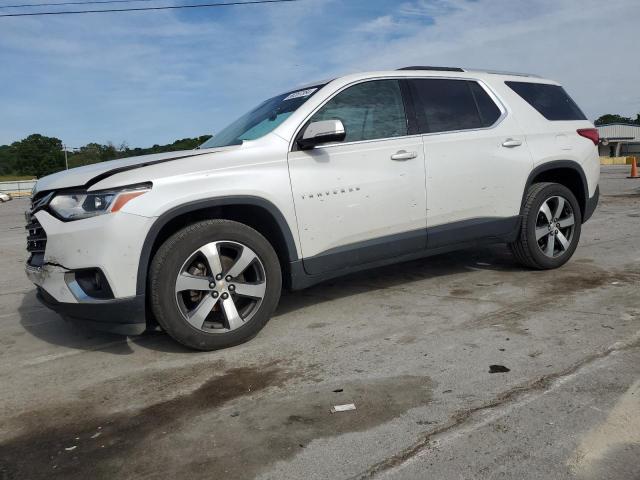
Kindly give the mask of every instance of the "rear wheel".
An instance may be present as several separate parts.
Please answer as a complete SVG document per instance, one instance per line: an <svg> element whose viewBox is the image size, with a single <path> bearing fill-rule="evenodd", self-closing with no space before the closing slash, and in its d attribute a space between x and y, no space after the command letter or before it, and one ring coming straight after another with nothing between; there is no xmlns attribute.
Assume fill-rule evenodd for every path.
<svg viewBox="0 0 640 480"><path fill-rule="evenodd" d="M579 205L573 193L565 186L554 183L538 183L530 186L525 202L521 227L518 239L510 245L514 255L519 262L528 267L539 269L547 269L558 268L569 260L577 247L580 237L582 220Z"/></svg>
<svg viewBox="0 0 640 480"><path fill-rule="evenodd" d="M168 239L159 249L153 260L150 274L151 306L160 326L179 342L189 347L202 350L210 350L232 346L243 342L255 336L269 319L276 307L280 296L282 279L278 257L269 242L258 232L243 224L227 220L209 220L194 224L181 230Z"/></svg>

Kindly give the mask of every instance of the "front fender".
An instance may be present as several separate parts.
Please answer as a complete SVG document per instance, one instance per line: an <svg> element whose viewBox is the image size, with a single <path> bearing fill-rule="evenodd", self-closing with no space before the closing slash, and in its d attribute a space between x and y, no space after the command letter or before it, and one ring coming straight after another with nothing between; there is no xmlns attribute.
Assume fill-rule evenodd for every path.
<svg viewBox="0 0 640 480"><path fill-rule="evenodd" d="M176 218L189 213L204 209L227 206L240 206L245 205L259 207L268 212L277 223L286 245L286 253L289 261L293 262L299 259L296 246L292 232L282 212L272 203L260 197L248 196L227 196L225 197L197 200L176 207L162 214L155 220L147 234L141 252L137 277L137 294L144 294L146 290L146 281L153 248L161 231L168 223Z"/></svg>

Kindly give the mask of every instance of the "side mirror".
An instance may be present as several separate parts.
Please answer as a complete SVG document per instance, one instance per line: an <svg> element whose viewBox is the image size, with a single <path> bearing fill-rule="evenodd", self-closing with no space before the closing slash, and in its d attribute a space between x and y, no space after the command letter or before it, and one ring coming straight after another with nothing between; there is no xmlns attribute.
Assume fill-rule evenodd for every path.
<svg viewBox="0 0 640 480"><path fill-rule="evenodd" d="M601 138L599 142L601 146L608 146L609 144L609 140L605 138Z"/></svg>
<svg viewBox="0 0 640 480"><path fill-rule="evenodd" d="M341 120L335 119L330 120L325 120L310 123L305 129L301 138L298 139L298 145L300 149L304 150L312 148L318 145L335 142L342 142L346 137L346 130Z"/></svg>

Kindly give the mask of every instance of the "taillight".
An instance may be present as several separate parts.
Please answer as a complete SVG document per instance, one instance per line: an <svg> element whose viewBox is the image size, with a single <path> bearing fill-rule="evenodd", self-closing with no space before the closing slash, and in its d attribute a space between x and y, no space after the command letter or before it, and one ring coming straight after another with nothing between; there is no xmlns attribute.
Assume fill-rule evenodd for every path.
<svg viewBox="0 0 640 480"><path fill-rule="evenodd" d="M577 132L579 135L589 139L590 140L597 146L599 143L600 139L598 130L595 128L587 128L585 129L578 129Z"/></svg>

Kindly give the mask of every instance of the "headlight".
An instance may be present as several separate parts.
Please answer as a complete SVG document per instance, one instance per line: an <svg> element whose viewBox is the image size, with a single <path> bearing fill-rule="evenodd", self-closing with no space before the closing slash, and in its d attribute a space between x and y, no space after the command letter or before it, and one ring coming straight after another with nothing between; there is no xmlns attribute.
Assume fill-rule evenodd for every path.
<svg viewBox="0 0 640 480"><path fill-rule="evenodd" d="M114 212L118 211L128 202L134 198L143 194L150 190L150 185L146 184L113 190L108 190L92 192L81 192L83 191L63 193L56 195L49 204L49 208L59 216L66 220L76 220Z"/></svg>

